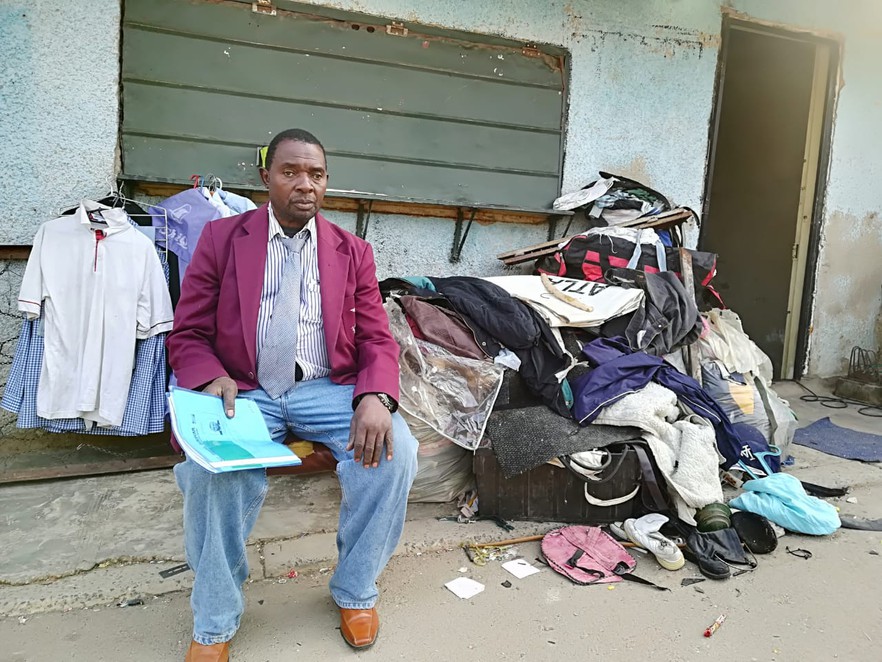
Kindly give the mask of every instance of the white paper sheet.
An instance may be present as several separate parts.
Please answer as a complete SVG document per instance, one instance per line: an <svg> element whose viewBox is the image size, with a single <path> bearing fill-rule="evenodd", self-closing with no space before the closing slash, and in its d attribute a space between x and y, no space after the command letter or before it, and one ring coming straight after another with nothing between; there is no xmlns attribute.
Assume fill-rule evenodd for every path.
<svg viewBox="0 0 882 662"><path fill-rule="evenodd" d="M521 579L540 572L540 570L523 559L516 559L502 564L502 567L510 573L519 579Z"/></svg>
<svg viewBox="0 0 882 662"><path fill-rule="evenodd" d="M459 577L446 583L445 586L447 588L461 599L469 599L482 592L486 586L476 581L466 577Z"/></svg>

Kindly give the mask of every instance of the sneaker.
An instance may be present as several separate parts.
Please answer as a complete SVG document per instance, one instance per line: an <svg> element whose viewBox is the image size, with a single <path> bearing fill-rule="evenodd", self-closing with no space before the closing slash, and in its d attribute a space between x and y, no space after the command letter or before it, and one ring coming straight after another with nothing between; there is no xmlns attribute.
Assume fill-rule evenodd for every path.
<svg viewBox="0 0 882 662"><path fill-rule="evenodd" d="M678 570L684 566L685 562L684 556L676 544L658 531L668 520L666 516L659 514L650 514L638 519L629 519L625 521L622 527L629 540L652 553L663 568L673 571Z"/></svg>
<svg viewBox="0 0 882 662"><path fill-rule="evenodd" d="M607 524L611 534L616 538L621 541L629 541L629 539L623 528L623 522L619 522L621 521Z"/></svg>

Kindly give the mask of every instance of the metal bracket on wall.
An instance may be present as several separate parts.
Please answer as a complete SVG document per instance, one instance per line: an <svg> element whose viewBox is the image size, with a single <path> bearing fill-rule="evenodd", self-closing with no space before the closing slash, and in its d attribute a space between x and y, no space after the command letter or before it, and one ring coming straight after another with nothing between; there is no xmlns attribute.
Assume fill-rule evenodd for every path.
<svg viewBox="0 0 882 662"><path fill-rule="evenodd" d="M407 27L405 27L403 23L393 21L392 23L386 26L386 33L393 36L407 36L409 31Z"/></svg>
<svg viewBox="0 0 882 662"><path fill-rule="evenodd" d="M373 200L365 201L359 199L358 204L356 224L355 235L362 239L366 239L366 237L371 215Z"/></svg>
<svg viewBox="0 0 882 662"><path fill-rule="evenodd" d="M277 11L271 0L257 0L252 3L252 12L272 16L277 15Z"/></svg>
<svg viewBox="0 0 882 662"><path fill-rule="evenodd" d="M550 215L548 218L548 226L547 241L551 241L555 239L557 234L558 223L563 217L559 215ZM568 232L572 222L572 217L570 217L562 236L566 236L567 232Z"/></svg>
<svg viewBox="0 0 882 662"><path fill-rule="evenodd" d="M476 208L471 208L471 215L463 231L464 213L464 208L457 208L457 217L454 232L454 236L450 256L450 263L456 263L460 261L461 254L474 220L477 210Z"/></svg>

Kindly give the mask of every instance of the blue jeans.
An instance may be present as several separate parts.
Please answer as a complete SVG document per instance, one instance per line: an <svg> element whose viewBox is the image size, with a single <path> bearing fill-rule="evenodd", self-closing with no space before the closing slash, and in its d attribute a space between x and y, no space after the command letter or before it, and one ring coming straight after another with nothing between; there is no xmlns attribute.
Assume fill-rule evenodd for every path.
<svg viewBox="0 0 882 662"><path fill-rule="evenodd" d="M378 467L367 469L354 462L352 450L347 452L354 386L336 385L326 378L301 382L275 401L260 389L239 394L258 403L274 440L283 442L289 430L304 439L325 444L338 461L336 470L342 491L337 543L339 561L330 582L331 595L339 608L364 609L373 607L379 594L375 583L398 543L405 518L407 496L416 473L418 445L401 416L393 414L393 461L382 458ZM194 618L194 640L204 645L229 641L237 631L244 606L242 587L248 576L246 541L254 525L268 488L265 470L247 470L212 474L188 459L174 468L175 477L184 497L184 527L186 559L196 575L190 600Z"/></svg>

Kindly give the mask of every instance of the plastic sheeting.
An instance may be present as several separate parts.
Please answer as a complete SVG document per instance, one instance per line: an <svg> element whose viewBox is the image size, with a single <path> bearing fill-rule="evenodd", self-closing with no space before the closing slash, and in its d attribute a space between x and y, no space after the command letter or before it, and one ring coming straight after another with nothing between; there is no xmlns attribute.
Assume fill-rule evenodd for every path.
<svg viewBox="0 0 882 662"><path fill-rule="evenodd" d="M740 318L735 312L728 310L713 309L706 314L709 328L707 334L697 342L703 357L720 361L725 367L727 371L742 374L752 373L770 384L773 378L773 367L770 359L744 332Z"/></svg>
<svg viewBox="0 0 882 662"><path fill-rule="evenodd" d="M457 500L461 496L476 486L472 466L472 453L434 431L429 425L405 412L401 413L419 444L418 459L418 470L408 500L415 503L445 503Z"/></svg>
<svg viewBox="0 0 882 662"><path fill-rule="evenodd" d="M756 392L762 401L768 421L768 426L764 428L752 423L762 431L768 442L781 450L781 457L786 459L797 425L796 418L787 401L780 398L772 388L773 367L771 361L748 336L744 331L739 316L731 310L721 310L715 309L706 314L709 330L706 336L698 341L697 345L703 358L718 361L730 372L752 376Z"/></svg>
<svg viewBox="0 0 882 662"><path fill-rule="evenodd" d="M727 373L718 361L704 361L701 366L702 376L702 386L709 395L714 398L733 423L742 423L750 425L760 431L765 439L771 443L772 437L769 417L760 393L756 387L752 378L746 378L738 373Z"/></svg>
<svg viewBox="0 0 882 662"><path fill-rule="evenodd" d="M385 307L389 318L391 331L400 347L400 407L407 413L423 422L440 435L469 450L479 448L487 422L502 384L504 368L488 361L482 361L456 356L437 346L415 338L400 307L395 302L386 302Z"/></svg>

